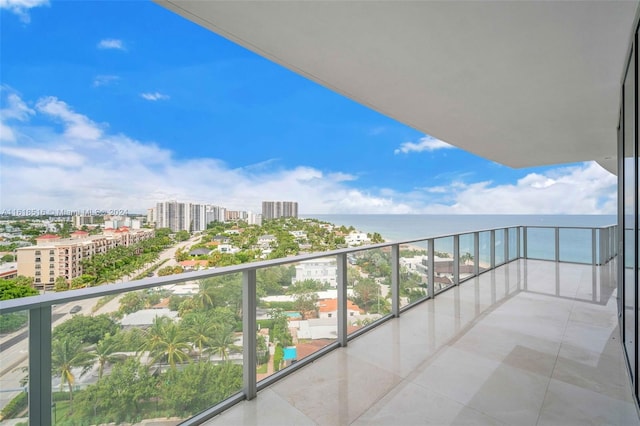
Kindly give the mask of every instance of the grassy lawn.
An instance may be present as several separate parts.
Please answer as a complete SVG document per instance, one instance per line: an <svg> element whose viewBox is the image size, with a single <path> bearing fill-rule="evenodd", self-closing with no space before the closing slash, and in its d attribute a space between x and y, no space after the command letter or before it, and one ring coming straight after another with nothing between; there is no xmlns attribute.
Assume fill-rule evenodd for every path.
<svg viewBox="0 0 640 426"><path fill-rule="evenodd" d="M262 364L257 367L257 373L260 374L266 374L268 369L268 365L266 364Z"/></svg>

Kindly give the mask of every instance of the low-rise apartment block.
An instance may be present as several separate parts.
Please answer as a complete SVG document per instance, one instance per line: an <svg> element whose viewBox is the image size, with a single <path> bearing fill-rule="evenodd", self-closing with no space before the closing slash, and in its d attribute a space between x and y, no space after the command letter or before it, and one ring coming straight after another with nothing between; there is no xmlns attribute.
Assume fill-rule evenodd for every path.
<svg viewBox="0 0 640 426"><path fill-rule="evenodd" d="M57 277L63 276L67 281L82 275L83 271L81 261L90 258L94 255L105 253L109 250L119 246L129 246L150 238L155 235L155 231L150 229L132 230L124 227L117 229L106 229L102 235L90 236L86 231L76 231L72 233L70 238L62 238L58 235L48 234L36 238L36 245L17 249L18 275L33 278L33 284L38 289L45 289L52 288Z"/></svg>

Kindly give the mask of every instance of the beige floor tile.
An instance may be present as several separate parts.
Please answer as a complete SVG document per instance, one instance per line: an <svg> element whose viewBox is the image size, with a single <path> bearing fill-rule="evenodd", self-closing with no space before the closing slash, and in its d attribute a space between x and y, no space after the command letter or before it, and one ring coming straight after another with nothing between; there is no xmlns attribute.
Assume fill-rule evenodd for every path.
<svg viewBox="0 0 640 426"><path fill-rule="evenodd" d="M402 381L399 377L362 359L349 355L346 351L336 350L298 372L287 377L271 387L273 391L301 412L317 423L323 425L331 425L348 424L355 420L371 406L389 392Z"/></svg>
<svg viewBox="0 0 640 426"><path fill-rule="evenodd" d="M621 401L593 391L552 379L549 386L539 418L538 425L542 426L551 425L583 426L592 425L620 425L631 426L640 424L634 405L630 402Z"/></svg>
<svg viewBox="0 0 640 426"><path fill-rule="evenodd" d="M286 419L286 424L291 426L298 425L315 425L316 423L302 413L270 389L265 389L259 393L256 399L242 402L205 423L206 425L211 426L241 425L248 426L252 425L261 426L275 426L283 424L283 419Z"/></svg>
<svg viewBox="0 0 640 426"><path fill-rule="evenodd" d="M419 305L349 342L348 346L332 352L259 393L256 400L239 404L208 424L436 425L456 424L557 425L586 425L591 424L640 425L632 400L617 327L616 289L606 283L610 273L607 268L594 269L589 266L529 260L515 262L470 280Z"/></svg>
<svg viewBox="0 0 640 426"><path fill-rule="evenodd" d="M371 408L352 424L357 425L445 425L504 425L501 422L475 410L432 391L409 382L404 382Z"/></svg>

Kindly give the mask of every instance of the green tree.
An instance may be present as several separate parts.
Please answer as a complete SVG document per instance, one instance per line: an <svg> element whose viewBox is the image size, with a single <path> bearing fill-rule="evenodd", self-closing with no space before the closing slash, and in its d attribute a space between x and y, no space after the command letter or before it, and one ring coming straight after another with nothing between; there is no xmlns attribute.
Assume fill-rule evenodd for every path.
<svg viewBox="0 0 640 426"><path fill-rule="evenodd" d="M185 241L189 239L191 235L190 234L189 232L185 230L177 231L174 237L176 240L177 241Z"/></svg>
<svg viewBox="0 0 640 426"><path fill-rule="evenodd" d="M460 256L460 260L464 265L472 264L474 257L470 252L467 252Z"/></svg>
<svg viewBox="0 0 640 426"><path fill-rule="evenodd" d="M380 294L380 289L378 284L372 278L363 278L358 281L358 283L353 287L354 295L352 299L359 307L367 312L375 311L379 302Z"/></svg>
<svg viewBox="0 0 640 426"><path fill-rule="evenodd" d="M213 321L213 318L203 312L193 312L195 313L190 313L183 318L183 323L187 337L198 351L198 358L200 358L203 352L203 348L208 345L216 331L216 325Z"/></svg>
<svg viewBox="0 0 640 426"><path fill-rule="evenodd" d="M119 299L120 306L119 310L125 314L129 314L135 312L144 308L144 299L143 295L139 292L129 292Z"/></svg>
<svg viewBox="0 0 640 426"><path fill-rule="evenodd" d="M110 334L106 334L103 339L98 342L93 350L94 355L99 367L98 374L99 379L103 377L104 368L107 363L111 364L123 359L123 357L114 355L118 347L118 342Z"/></svg>
<svg viewBox="0 0 640 426"><path fill-rule="evenodd" d="M87 352L80 341L70 336L65 336L61 338L52 340L52 351L51 355L52 367L52 375L61 378L60 387L61 391L65 383L68 385L69 393L69 400L73 401L73 385L76 378L72 370L75 368L81 368L80 376L84 375L90 369L93 364L93 356Z"/></svg>
<svg viewBox="0 0 640 426"><path fill-rule="evenodd" d="M282 366L284 355L284 351L283 347L280 343L276 343L273 359L273 370L277 372L278 371L282 368Z"/></svg>
<svg viewBox="0 0 640 426"><path fill-rule="evenodd" d="M0 314L0 333L9 333L15 331L27 324L28 318L26 311L19 311L6 314Z"/></svg>
<svg viewBox="0 0 640 426"><path fill-rule="evenodd" d="M104 377L95 384L79 394L76 408L83 411L85 418L96 417L100 419L99 423L107 423L114 422L120 424L124 422L130 422L139 420L141 413L141 405L146 401L150 400L158 395L158 380L149 374L149 370L145 367L135 358L130 358L120 364L116 364L110 374Z"/></svg>
<svg viewBox="0 0 640 426"><path fill-rule="evenodd" d="M280 342L284 346L290 346L293 341L288 325L288 319L285 313L280 309L272 309L269 314L270 317L273 321L273 325L270 330L270 337L272 342L276 343Z"/></svg>
<svg viewBox="0 0 640 426"><path fill-rule="evenodd" d="M92 286L96 281L96 277L92 275L86 274L84 274L80 276L72 279L70 285L72 289L84 288Z"/></svg>
<svg viewBox="0 0 640 426"><path fill-rule="evenodd" d="M291 285L287 290L287 294L299 294L327 290L330 286L317 280L307 279L302 281L298 281Z"/></svg>
<svg viewBox="0 0 640 426"><path fill-rule="evenodd" d="M96 344L107 335L114 335L119 329L118 324L111 318L105 314L93 316L79 314L74 316L56 327L53 331L53 338L62 340L66 337L72 337L84 344Z"/></svg>
<svg viewBox="0 0 640 426"><path fill-rule="evenodd" d="M235 344L235 335L232 328L226 327L218 327L211 339L207 351L216 355L219 355L224 362L228 359L230 352L239 351L243 349Z"/></svg>
<svg viewBox="0 0 640 426"><path fill-rule="evenodd" d="M68 283L64 276L58 276L55 280L54 290L57 291L64 291L70 289L70 283Z"/></svg>
<svg viewBox="0 0 640 426"><path fill-rule="evenodd" d="M381 243L385 242L381 235L377 232L372 233L374 234L367 234L370 239L372 243Z"/></svg>
<svg viewBox="0 0 640 426"><path fill-rule="evenodd" d="M31 286L32 280L26 277L20 276L16 278L4 280L0 280L0 300L7 300L40 294L39 292Z"/></svg>
<svg viewBox="0 0 640 426"><path fill-rule="evenodd" d="M147 331L146 336L147 340L142 349L149 351L153 363L160 361L168 363L172 369L179 363L183 363L189 360L189 352L190 346L185 332L175 323L168 317L161 316L155 318L153 324Z"/></svg>
<svg viewBox="0 0 640 426"><path fill-rule="evenodd" d="M187 365L181 370L175 370L169 371L161 386L160 390L173 414L182 417L186 417L212 406L238 392L242 389L242 366L227 362L219 365L208 363L196 363Z"/></svg>
<svg viewBox="0 0 640 426"><path fill-rule="evenodd" d="M310 318L316 318L318 314L318 306L317 306L319 298L316 293L300 293L295 296L294 306L296 311L300 312L303 320Z"/></svg>

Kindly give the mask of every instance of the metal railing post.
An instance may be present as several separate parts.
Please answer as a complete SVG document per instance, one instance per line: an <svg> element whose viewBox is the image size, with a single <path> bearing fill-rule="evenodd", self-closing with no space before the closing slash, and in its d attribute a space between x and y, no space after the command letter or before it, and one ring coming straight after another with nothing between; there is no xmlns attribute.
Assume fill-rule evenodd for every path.
<svg viewBox="0 0 640 426"><path fill-rule="evenodd" d="M429 239L428 242L428 287L429 297L435 297L435 288L434 284L435 272L434 270L435 264L434 258L435 254L435 244L433 239Z"/></svg>
<svg viewBox="0 0 640 426"><path fill-rule="evenodd" d="M495 245L495 230L491 230L490 233L490 261L491 269L494 269L496 265L495 252L496 254Z"/></svg>
<svg viewBox="0 0 640 426"><path fill-rule="evenodd" d="M454 285L459 285L460 281L460 267L459 269L460 258L459 235L453 235L453 267Z"/></svg>
<svg viewBox="0 0 640 426"><path fill-rule="evenodd" d="M595 266L599 264L597 258L597 239L596 232L597 232L596 228L592 228L591 236L592 254L592 265ZM600 250L600 255L602 252L602 250Z"/></svg>
<svg viewBox="0 0 640 426"><path fill-rule="evenodd" d="M555 261L558 262L560 261L560 229L559 227L555 227Z"/></svg>
<svg viewBox="0 0 640 426"><path fill-rule="evenodd" d="M347 323L347 254L339 254L337 257L337 280L338 302L338 329L337 331L338 341L342 347L346 347L348 342Z"/></svg>
<svg viewBox="0 0 640 426"><path fill-rule="evenodd" d="M525 226L523 226L523 235L522 233L523 241L523 258L527 259L528 257L528 249L527 244L528 246L527 236L528 228Z"/></svg>
<svg viewBox="0 0 640 426"><path fill-rule="evenodd" d="M29 382L28 386L29 424L34 425L52 425L52 393L51 372L52 365L51 356L52 352L51 305L29 309Z"/></svg>
<svg viewBox="0 0 640 426"><path fill-rule="evenodd" d="M400 302L399 298L400 282L400 248L398 244L394 244L391 248L391 294L392 298L391 303L391 312L394 317L399 317L400 313Z"/></svg>
<svg viewBox="0 0 640 426"><path fill-rule="evenodd" d="M247 400L254 399L257 395L257 378L256 374L257 364L257 335L256 312L257 305L256 286L256 269L243 270L243 333L244 337L243 342L243 391Z"/></svg>
<svg viewBox="0 0 640 426"><path fill-rule="evenodd" d="M479 255L480 251L479 244L479 232L475 232L473 233L474 239L474 255L473 253L474 259L474 276L478 276L480 271L479 270L479 260L480 262Z"/></svg>
<svg viewBox="0 0 640 426"><path fill-rule="evenodd" d="M504 248L504 262L505 264L509 262L510 258L509 257L509 246L510 248L509 239L510 237L509 232L509 228L505 228L503 232Z"/></svg>

